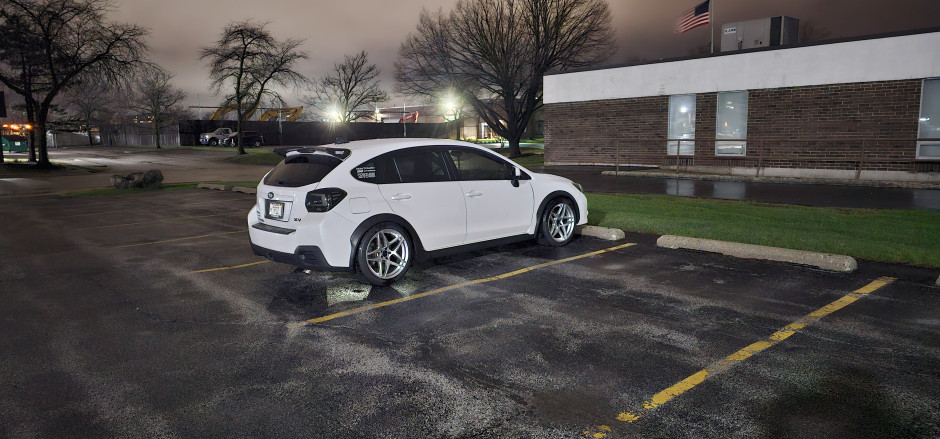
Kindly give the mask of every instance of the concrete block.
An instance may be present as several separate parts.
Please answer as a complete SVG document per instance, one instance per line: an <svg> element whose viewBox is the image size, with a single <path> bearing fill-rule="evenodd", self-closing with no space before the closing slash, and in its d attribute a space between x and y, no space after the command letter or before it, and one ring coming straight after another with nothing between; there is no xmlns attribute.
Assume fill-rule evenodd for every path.
<svg viewBox="0 0 940 439"><path fill-rule="evenodd" d="M237 192L249 194L256 194L256 188L252 187L233 186L231 190L234 192Z"/></svg>
<svg viewBox="0 0 940 439"><path fill-rule="evenodd" d="M606 240L615 241L625 239L625 232L619 229L587 225L582 226L577 226L575 232L584 236L588 236Z"/></svg>
<svg viewBox="0 0 940 439"><path fill-rule="evenodd" d="M814 266L827 270L841 272L852 272L857 269L857 262L851 257L847 256L763 246L687 237L664 235L657 240L657 246L675 249L680 248L711 252L742 258L767 260Z"/></svg>
<svg viewBox="0 0 940 439"><path fill-rule="evenodd" d="M938 277L935 283L938 286L940 286L940 277Z"/></svg>
<svg viewBox="0 0 940 439"><path fill-rule="evenodd" d="M217 184L207 183L198 183L197 188L209 189L213 190L228 191L233 187L230 185Z"/></svg>

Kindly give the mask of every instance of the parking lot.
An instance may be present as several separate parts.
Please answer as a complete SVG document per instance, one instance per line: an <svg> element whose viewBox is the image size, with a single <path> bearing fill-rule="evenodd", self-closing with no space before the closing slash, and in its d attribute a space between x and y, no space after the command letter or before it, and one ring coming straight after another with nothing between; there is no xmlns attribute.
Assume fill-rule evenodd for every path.
<svg viewBox="0 0 940 439"><path fill-rule="evenodd" d="M0 437L353 437L360 438L767 437L940 437L940 300L935 271L861 261L857 273L839 274L797 266L655 247L656 236L628 233L625 241L612 242L583 237L560 249L525 243L439 259L413 268L402 283L373 289L345 273L304 273L254 256L248 245L245 217L254 200L252 195L195 189L85 198L39 197L2 199L0 213Z"/></svg>

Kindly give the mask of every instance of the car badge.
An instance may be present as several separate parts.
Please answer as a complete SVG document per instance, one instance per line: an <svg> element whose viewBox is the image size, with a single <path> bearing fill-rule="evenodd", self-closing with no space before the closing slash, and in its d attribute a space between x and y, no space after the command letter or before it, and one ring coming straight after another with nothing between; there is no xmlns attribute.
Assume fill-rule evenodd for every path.
<svg viewBox="0 0 940 439"><path fill-rule="evenodd" d="M267 195L268 200L269 199L273 199L274 197L274 196L273 192L269 192Z"/></svg>

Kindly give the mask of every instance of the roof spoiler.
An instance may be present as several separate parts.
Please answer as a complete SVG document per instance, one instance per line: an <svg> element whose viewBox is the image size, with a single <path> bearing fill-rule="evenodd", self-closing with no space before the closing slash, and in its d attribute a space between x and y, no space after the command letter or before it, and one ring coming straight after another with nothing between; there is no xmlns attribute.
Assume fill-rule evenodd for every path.
<svg viewBox="0 0 940 439"><path fill-rule="evenodd" d="M327 147L282 147L280 148L274 148L273 152L285 158L289 153L294 152L301 154L310 154L318 152L329 154L341 160L344 160L350 155L350 149Z"/></svg>

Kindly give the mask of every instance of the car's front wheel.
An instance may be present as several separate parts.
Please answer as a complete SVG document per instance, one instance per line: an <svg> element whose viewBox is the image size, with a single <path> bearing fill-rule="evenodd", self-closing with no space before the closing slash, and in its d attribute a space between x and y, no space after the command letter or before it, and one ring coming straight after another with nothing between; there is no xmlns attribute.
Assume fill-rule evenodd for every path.
<svg viewBox="0 0 940 439"><path fill-rule="evenodd" d="M219 142L218 141L216 138L211 138L208 143L210 146L214 146L218 145Z"/></svg>
<svg viewBox="0 0 940 439"><path fill-rule="evenodd" d="M404 276L411 264L414 252L411 242L406 231L399 225L392 223L380 223L369 229L363 237L357 252L357 274L365 281L374 285L388 285Z"/></svg>
<svg viewBox="0 0 940 439"><path fill-rule="evenodd" d="M553 246L563 246L570 242L574 235L574 230L576 222L576 217L571 201L565 198L556 198L548 203L542 215L539 226L538 238L538 243L542 245Z"/></svg>

